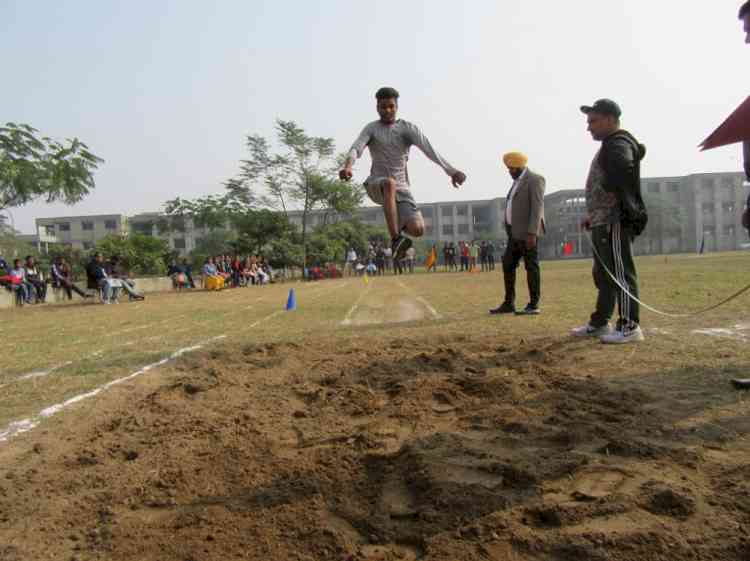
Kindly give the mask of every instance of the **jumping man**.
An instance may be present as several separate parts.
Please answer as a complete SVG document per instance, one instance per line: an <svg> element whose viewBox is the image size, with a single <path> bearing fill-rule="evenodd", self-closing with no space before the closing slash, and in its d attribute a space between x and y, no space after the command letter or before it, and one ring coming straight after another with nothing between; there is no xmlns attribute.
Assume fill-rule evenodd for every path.
<svg viewBox="0 0 750 561"><path fill-rule="evenodd" d="M364 185L369 196L375 203L383 206L388 229L392 239L391 244L394 260L403 259L412 243L410 239L402 235L402 230L414 237L421 237L425 231L423 218L409 189L410 185L407 167L410 146L415 145L431 160L439 166L451 177L453 186L457 189L466 179L466 175L454 168L437 153L416 125L404 120L396 119L399 94L394 88L384 87L376 92L377 108L380 119L366 125L351 148L343 168L339 173L341 180L351 180L353 163L364 153L365 147L369 147L372 160L371 172Z"/></svg>

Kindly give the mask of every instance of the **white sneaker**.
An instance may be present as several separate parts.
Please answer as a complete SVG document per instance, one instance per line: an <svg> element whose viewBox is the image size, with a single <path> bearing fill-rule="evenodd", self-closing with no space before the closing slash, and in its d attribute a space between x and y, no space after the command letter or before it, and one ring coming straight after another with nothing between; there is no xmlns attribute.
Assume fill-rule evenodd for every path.
<svg viewBox="0 0 750 561"><path fill-rule="evenodd" d="M633 327L623 327L622 331L615 331L612 333L601 337L601 342L605 344L624 344L642 341L646 339L640 326L636 325Z"/></svg>
<svg viewBox="0 0 750 561"><path fill-rule="evenodd" d="M577 337L602 337L607 336L611 334L611 329L609 324L599 327L595 327L588 324L580 327L575 328L571 331L571 335Z"/></svg>

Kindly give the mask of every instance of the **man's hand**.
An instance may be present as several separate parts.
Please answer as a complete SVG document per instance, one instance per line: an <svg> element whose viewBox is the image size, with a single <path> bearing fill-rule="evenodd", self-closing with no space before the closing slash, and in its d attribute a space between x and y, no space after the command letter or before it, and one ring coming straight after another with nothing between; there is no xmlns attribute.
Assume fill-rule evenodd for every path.
<svg viewBox="0 0 750 561"><path fill-rule="evenodd" d="M464 183L466 179L466 175L462 172L460 171L456 171L452 176L452 183L455 189L456 188L457 188Z"/></svg>
<svg viewBox="0 0 750 561"><path fill-rule="evenodd" d="M345 181L349 181L352 177L353 175L351 167L344 167L344 168L340 170L339 175L340 180Z"/></svg>
<svg viewBox="0 0 750 561"><path fill-rule="evenodd" d="M591 230L591 220L589 216L587 216L582 219L581 223L581 227L587 231Z"/></svg>
<svg viewBox="0 0 750 561"><path fill-rule="evenodd" d="M536 247L537 243L537 236L534 234L529 233L528 235L527 233L526 245L526 249L533 249Z"/></svg>

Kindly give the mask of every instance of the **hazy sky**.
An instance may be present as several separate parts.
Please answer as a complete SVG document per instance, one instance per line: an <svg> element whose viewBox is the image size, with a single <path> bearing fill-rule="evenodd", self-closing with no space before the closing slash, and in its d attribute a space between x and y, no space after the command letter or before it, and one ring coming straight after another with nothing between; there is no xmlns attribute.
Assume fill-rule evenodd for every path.
<svg viewBox="0 0 750 561"><path fill-rule="evenodd" d="M614 98L623 107L623 124L649 147L643 175L658 176L741 169L738 146L700 153L696 147L750 92L749 51L736 16L741 0L687 2L647 0L580 0L564 2L529 0L379 0L375 2L334 0L138 1L0 1L0 52L4 52L0 99L0 122L25 122L56 138L78 136L106 161L96 177L97 191L77 206L34 204L12 211L17 229L32 233L34 217L98 213L132 213L158 210L166 199L222 192L221 182L236 174L248 132L272 136L275 118L295 120L312 135L333 137L340 152L346 150L366 122L376 119L373 95L378 86L392 85L401 91L400 116L418 124L448 161L469 175L461 191L454 191L444 173L414 149L409 171L418 202L503 197L511 183L498 158L501 153L518 148L530 154L529 166L547 177L547 190L581 187L597 145L588 136L579 106L604 96ZM370 166L367 156L355 167L356 178L363 181Z"/></svg>

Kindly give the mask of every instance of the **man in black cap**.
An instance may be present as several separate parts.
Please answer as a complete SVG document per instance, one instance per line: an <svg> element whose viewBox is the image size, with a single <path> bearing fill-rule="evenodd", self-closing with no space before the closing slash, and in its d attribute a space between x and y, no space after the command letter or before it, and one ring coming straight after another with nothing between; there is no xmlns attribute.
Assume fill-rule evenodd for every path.
<svg viewBox="0 0 750 561"><path fill-rule="evenodd" d="M590 231L594 252L593 276L598 292L596 308L587 324L573 330L572 334L581 337L600 337L602 342L612 344L624 344L643 340L644 336L640 326L637 276L632 251L632 240L645 229L647 215L640 188L640 163L647 150L630 133L620 128L621 109L613 100L600 99L591 106L582 106L581 110L587 117L588 129L593 139L602 143L591 165L585 191L587 215L581 226ZM614 332L610 330L609 321L613 314L616 301L618 306L619 315Z"/></svg>

